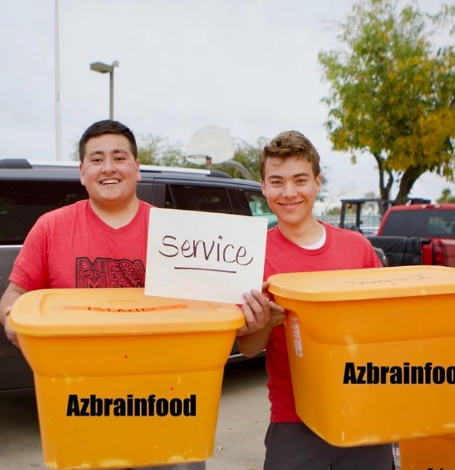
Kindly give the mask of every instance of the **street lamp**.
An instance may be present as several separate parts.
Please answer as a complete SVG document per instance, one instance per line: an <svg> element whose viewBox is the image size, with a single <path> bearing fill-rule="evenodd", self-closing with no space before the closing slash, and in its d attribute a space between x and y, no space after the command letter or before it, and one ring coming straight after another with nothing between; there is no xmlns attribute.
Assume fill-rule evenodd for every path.
<svg viewBox="0 0 455 470"><path fill-rule="evenodd" d="M97 72L103 73L110 73L110 90L109 113L109 117L112 121L114 117L114 68L119 66L119 61L115 61L110 65L100 62L90 63L90 69Z"/></svg>

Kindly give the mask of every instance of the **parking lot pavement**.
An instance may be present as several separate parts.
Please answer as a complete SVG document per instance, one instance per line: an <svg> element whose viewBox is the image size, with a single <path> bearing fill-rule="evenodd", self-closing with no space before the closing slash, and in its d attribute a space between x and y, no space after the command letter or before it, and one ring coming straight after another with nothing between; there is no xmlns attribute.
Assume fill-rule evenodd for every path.
<svg viewBox="0 0 455 470"><path fill-rule="evenodd" d="M220 407L215 448L212 458L207 461L207 470L257 470L262 469L264 454L263 440L269 419L269 408L266 384L267 379L263 358L230 365L226 368ZM0 470L46 470L42 457L34 392L32 391L16 393L0 393Z"/></svg>
<svg viewBox="0 0 455 470"><path fill-rule="evenodd" d="M269 411L268 390L266 386L267 378L264 358L231 365L226 368L219 414L214 455L207 463L207 470L258 470L263 468L265 449L263 442L269 422L270 413Z"/></svg>
<svg viewBox="0 0 455 470"><path fill-rule="evenodd" d="M0 393L0 467L2 470L47 469L43 463L39 435L37 414L35 401L35 397L33 391L25 391L27 392L7 393Z"/></svg>

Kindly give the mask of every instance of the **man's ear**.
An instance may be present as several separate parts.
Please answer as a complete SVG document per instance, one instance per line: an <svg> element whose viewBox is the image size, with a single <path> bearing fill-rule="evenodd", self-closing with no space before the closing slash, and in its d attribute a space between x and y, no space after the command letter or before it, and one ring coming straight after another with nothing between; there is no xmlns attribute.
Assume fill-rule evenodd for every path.
<svg viewBox="0 0 455 470"><path fill-rule="evenodd" d="M317 186L317 189L318 195L322 187L323 182L323 178L321 173L319 173L319 175L315 178Z"/></svg>
<svg viewBox="0 0 455 470"><path fill-rule="evenodd" d="M137 173L136 178L137 182L141 181L140 164L139 159L136 159Z"/></svg>
<svg viewBox="0 0 455 470"><path fill-rule="evenodd" d="M83 164L81 161L79 164L80 180L81 184L84 186L85 186L84 179L85 181L83 169Z"/></svg>

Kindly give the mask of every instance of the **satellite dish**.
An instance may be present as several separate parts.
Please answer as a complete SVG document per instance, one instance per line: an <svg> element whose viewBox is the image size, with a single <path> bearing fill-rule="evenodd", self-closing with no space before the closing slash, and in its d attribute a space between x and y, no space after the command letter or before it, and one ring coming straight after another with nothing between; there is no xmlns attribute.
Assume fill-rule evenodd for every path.
<svg viewBox="0 0 455 470"><path fill-rule="evenodd" d="M213 164L218 164L232 159L234 155L234 143L228 131L217 126L206 126L195 133L191 139L188 146L188 160L198 162L197 160L205 159L205 163L208 165Z"/></svg>

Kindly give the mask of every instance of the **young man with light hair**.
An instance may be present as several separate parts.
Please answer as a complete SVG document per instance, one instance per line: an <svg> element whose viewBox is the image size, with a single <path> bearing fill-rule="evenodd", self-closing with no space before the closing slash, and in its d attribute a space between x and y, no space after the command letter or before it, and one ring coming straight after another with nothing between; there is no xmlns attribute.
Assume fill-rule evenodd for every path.
<svg viewBox="0 0 455 470"><path fill-rule="evenodd" d="M380 263L367 239L358 233L340 229L317 220L313 214L313 207L322 185L319 154L307 138L297 131L282 132L264 147L260 160L260 167L263 193L272 212L277 216L278 224L268 232L264 280L274 274L285 273L370 268L379 267ZM254 356L265 348L267 368L270 378L268 384L271 407L271 422L265 439L266 455L264 470L376 470L391 470L393 466L391 445L340 448L330 445L310 430L296 413L283 323L284 311L271 302L273 308L268 324L261 330L237 338L240 349L246 356Z"/></svg>

